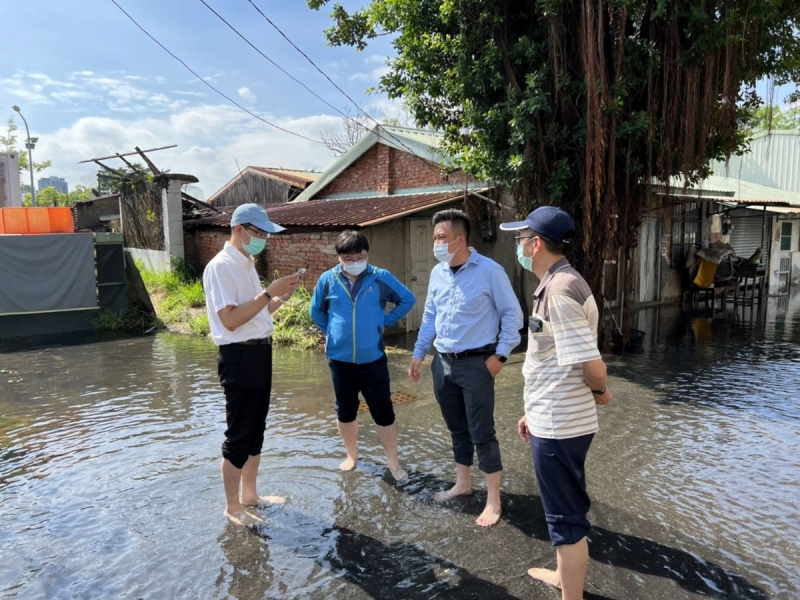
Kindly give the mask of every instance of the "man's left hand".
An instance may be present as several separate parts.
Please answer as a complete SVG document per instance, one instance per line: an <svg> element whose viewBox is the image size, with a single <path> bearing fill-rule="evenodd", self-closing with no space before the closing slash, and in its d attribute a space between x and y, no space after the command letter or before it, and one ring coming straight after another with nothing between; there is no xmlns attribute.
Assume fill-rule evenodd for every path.
<svg viewBox="0 0 800 600"><path fill-rule="evenodd" d="M503 369L504 363L499 360L496 355L490 355L485 362L487 368L493 378Z"/></svg>

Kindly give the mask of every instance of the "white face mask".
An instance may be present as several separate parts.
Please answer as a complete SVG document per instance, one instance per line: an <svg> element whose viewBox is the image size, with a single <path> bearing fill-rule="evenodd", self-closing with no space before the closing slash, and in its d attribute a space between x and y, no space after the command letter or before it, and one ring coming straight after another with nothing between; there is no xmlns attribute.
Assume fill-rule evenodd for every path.
<svg viewBox="0 0 800 600"><path fill-rule="evenodd" d="M456 252L449 252L449 248L450 244L442 242L443 243L434 243L433 252L435 258L439 261L445 263L449 263L453 258Z"/></svg>
<svg viewBox="0 0 800 600"><path fill-rule="evenodd" d="M362 261L358 261L346 263L343 263L343 269L349 274L354 276L358 276L366 270L367 266L367 259Z"/></svg>

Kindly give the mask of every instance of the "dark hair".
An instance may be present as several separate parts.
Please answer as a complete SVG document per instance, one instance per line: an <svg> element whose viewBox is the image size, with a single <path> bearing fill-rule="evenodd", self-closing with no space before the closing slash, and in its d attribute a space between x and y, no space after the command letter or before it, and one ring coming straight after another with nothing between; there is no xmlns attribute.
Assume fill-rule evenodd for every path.
<svg viewBox="0 0 800 600"><path fill-rule="evenodd" d="M350 230L345 230L337 237L335 244L335 249L338 255L356 254L369 251L369 244L365 236L361 232Z"/></svg>
<svg viewBox="0 0 800 600"><path fill-rule="evenodd" d="M536 230L531 230L533 235L530 237L539 237L545 245L546 250L552 254L558 254L563 255L566 253L566 249L567 245L563 242L557 242L535 231Z"/></svg>
<svg viewBox="0 0 800 600"><path fill-rule="evenodd" d="M454 229L459 229L463 231L463 233L453 232L457 235L464 235L469 243L470 227L470 220L468 215L462 210L452 208L442 210L435 213L432 219L433 226L435 226L443 222L451 222L451 227Z"/></svg>

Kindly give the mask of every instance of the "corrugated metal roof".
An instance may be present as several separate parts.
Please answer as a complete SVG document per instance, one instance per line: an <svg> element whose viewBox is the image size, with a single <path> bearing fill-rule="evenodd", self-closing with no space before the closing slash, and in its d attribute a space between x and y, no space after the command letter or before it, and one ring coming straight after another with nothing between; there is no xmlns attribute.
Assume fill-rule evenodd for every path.
<svg viewBox="0 0 800 600"><path fill-rule="evenodd" d="M299 203L287 203L266 208L271 220L284 227L366 227L415 213L425 209L440 206L464 198L464 192L457 193L451 191L427 194L381 196L348 200L322 200ZM184 222L189 227L208 225L229 227L231 216L235 207L220 208L220 214Z"/></svg>
<svg viewBox="0 0 800 600"><path fill-rule="evenodd" d="M289 184L304 188L315 181L321 174L315 172L299 170L252 166L251 168L269 175L274 178L284 181Z"/></svg>
<svg viewBox="0 0 800 600"><path fill-rule="evenodd" d="M714 172L719 176L741 179L760 185L779 188L794 192L800 192L800 131L776 131L758 134L749 141L749 151L744 155L731 157L727 165L722 161L711 162Z"/></svg>
<svg viewBox="0 0 800 600"><path fill-rule="evenodd" d="M800 208L800 192L794 192L783 189L753 183L736 178L712 175L699 184L694 184L684 189L684 180L679 177L672 178L670 192L671 196L714 200L739 204L796 207Z"/></svg>

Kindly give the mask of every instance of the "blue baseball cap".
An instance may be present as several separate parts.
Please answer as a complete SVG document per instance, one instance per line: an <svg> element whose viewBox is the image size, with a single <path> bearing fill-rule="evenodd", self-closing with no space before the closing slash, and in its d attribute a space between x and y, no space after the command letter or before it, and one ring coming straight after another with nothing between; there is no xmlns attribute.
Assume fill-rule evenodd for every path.
<svg viewBox="0 0 800 600"><path fill-rule="evenodd" d="M234 212L231 219L231 226L249 224L268 233L278 233L286 230L284 228L275 224L270 220L268 215L264 208L254 203L246 203L237 207Z"/></svg>
<svg viewBox="0 0 800 600"><path fill-rule="evenodd" d="M500 224L500 230L514 231L530 229L555 242L562 243L570 243L575 235L575 224L572 218L560 208L552 206L541 206L529 214L525 220Z"/></svg>

